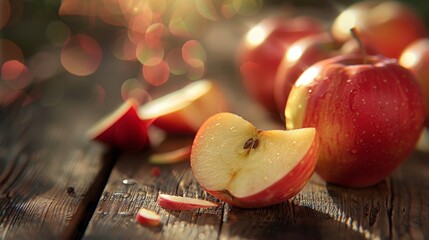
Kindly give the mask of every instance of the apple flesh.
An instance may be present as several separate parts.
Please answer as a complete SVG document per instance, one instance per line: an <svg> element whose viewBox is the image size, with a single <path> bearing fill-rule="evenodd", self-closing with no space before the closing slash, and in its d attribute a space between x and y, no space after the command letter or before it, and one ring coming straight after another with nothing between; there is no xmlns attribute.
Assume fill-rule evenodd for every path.
<svg viewBox="0 0 429 240"><path fill-rule="evenodd" d="M376 184L383 180L407 158L409 154L413 151L422 129L425 113L423 97L417 82L409 71L397 64L396 60L379 56L367 56L365 64L360 54L339 56L321 61L313 65L304 72L296 82L289 95L285 111L287 129L293 129L305 127L315 127L320 137L320 146L318 163L316 171L320 176L328 182L351 187L364 187Z"/></svg>
<svg viewBox="0 0 429 240"><path fill-rule="evenodd" d="M128 99L114 111L97 122L88 130L86 134L88 138L105 144L109 146L128 151L136 151L142 149L149 144L149 141L147 129L151 123L151 119L141 120L137 112L138 105L135 99Z"/></svg>
<svg viewBox="0 0 429 240"><path fill-rule="evenodd" d="M210 208L220 206L218 205L220 204L209 201L201 199L192 198L186 197L176 196L165 194L159 194L158 199L158 205L165 209L170 210L191 210L203 208Z"/></svg>
<svg viewBox="0 0 429 240"><path fill-rule="evenodd" d="M192 146L190 161L192 171L199 184L209 193L233 206L248 208L253 208L271 205L285 201L298 193L305 185L313 174L316 165L317 153L319 141L314 127L289 131L279 130L259 131L254 125L237 115L230 113L219 113L208 119L201 127L197 133Z"/></svg>
<svg viewBox="0 0 429 240"><path fill-rule="evenodd" d="M424 96L426 108L426 119L425 123L426 127L429 127L429 65L429 38L424 38L417 40L408 46L403 52L399 60L400 65L406 68L412 72L416 78L419 84Z"/></svg>
<svg viewBox="0 0 429 240"><path fill-rule="evenodd" d="M338 15L334 21L331 28L332 34L338 41L345 41L351 38L349 32L351 28L356 27L361 33L363 42L368 43L375 48L376 51L385 56L393 58L399 58L403 50L414 41L427 35L426 27L423 20L410 6L398 1L360 1L350 6Z"/></svg>
<svg viewBox="0 0 429 240"><path fill-rule="evenodd" d="M295 41L303 37L323 32L324 30L323 24L317 19L307 16L301 16L299 17L284 18L276 17L268 17L252 28L246 35L242 43L238 56L238 62L244 86L249 95L271 113L278 113L273 95L275 74L286 49Z"/></svg>
<svg viewBox="0 0 429 240"><path fill-rule="evenodd" d="M152 154L148 159L149 163L154 164L172 164L182 162L189 159L190 154L191 150L191 146L184 146L186 147L179 148L168 152L156 153Z"/></svg>
<svg viewBox="0 0 429 240"><path fill-rule="evenodd" d="M139 110L139 115L142 120L146 121L150 119L155 119L153 124L169 133L180 134L194 134L205 120L212 115L227 110L228 108L228 104L225 96L222 91L213 81L207 80L199 80L191 83L182 88L156 99L141 106Z"/></svg>
<svg viewBox="0 0 429 240"><path fill-rule="evenodd" d="M152 211L145 208L140 208L136 215L136 221L140 224L144 226L146 226L155 227L160 225L160 215Z"/></svg>

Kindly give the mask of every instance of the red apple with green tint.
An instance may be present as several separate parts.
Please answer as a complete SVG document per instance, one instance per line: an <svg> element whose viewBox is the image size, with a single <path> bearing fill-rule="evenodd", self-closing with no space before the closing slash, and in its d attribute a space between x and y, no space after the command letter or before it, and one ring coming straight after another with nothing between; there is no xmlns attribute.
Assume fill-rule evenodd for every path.
<svg viewBox="0 0 429 240"><path fill-rule="evenodd" d="M320 138L320 144L318 164L316 170L319 175L328 182L351 187L364 187L373 185L383 180L405 160L414 149L423 127L425 113L424 102L421 90L413 75L394 60L380 56L343 55L321 61L308 68L296 82L290 93L285 111L287 129L293 129L305 127L316 127Z"/></svg>
<svg viewBox="0 0 429 240"><path fill-rule="evenodd" d="M208 119L201 127L195 137L191 151L190 164L195 178L204 189L214 196L234 206L248 208L262 207L285 201L298 193L305 185L313 174L316 166L318 143L318 137L314 128L306 128L288 131L280 130L259 131L254 125L242 118L232 113L219 113Z"/></svg>
<svg viewBox="0 0 429 240"><path fill-rule="evenodd" d="M424 96L426 107L426 118L425 125L429 128L429 38L424 38L417 40L408 46L404 51L399 59L399 63L404 67L410 70L415 76L420 86Z"/></svg>
<svg viewBox="0 0 429 240"><path fill-rule="evenodd" d="M310 35L320 33L324 31L323 24L318 20L314 18L306 16L285 18L277 17L268 17L258 24L249 30L242 44L242 48L240 49L238 61L243 83L249 95L269 111L273 113L277 112L273 95L274 81L278 65L283 57L284 53L291 44L297 40Z"/></svg>

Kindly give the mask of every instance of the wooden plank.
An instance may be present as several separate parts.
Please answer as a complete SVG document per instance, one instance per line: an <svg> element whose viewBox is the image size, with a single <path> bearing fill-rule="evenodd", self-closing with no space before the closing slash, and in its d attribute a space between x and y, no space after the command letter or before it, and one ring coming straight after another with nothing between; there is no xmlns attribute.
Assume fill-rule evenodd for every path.
<svg viewBox="0 0 429 240"><path fill-rule="evenodd" d="M401 168L396 171L391 181L392 193L392 239L426 239L429 234L429 206L428 202L429 196L429 163L428 165L429 153L417 152L414 152L409 161L406 161Z"/></svg>
<svg viewBox="0 0 429 240"><path fill-rule="evenodd" d="M222 218L223 207L194 211L166 211L157 205L156 200L159 193L166 193L184 196L201 198L220 202L203 191L194 178L190 170L188 161L171 165L152 165L147 161L150 151L132 154L128 153L121 156L116 163L101 199L85 234L84 239L183 239L184 235L188 239L216 239ZM141 226L134 221L137 210L143 206L161 214L162 227L157 228L149 228ZM167 151L176 147L187 146L193 138L174 138L164 142L161 148ZM151 172L154 167L159 167L161 175L155 176ZM124 184L123 180L130 180L135 184Z"/></svg>
<svg viewBox="0 0 429 240"><path fill-rule="evenodd" d="M30 104L22 106L22 102L0 109L0 221L0 239L18 239L37 238L42 239L73 238L79 234L77 230L90 205L90 196L97 201L98 197L88 193L89 189L96 190L96 180L101 181L99 176L108 161L102 161L101 156L105 150L101 146L88 144L83 134L94 118L95 113L88 108L83 108L81 102L64 99L55 106L45 106L40 99Z"/></svg>

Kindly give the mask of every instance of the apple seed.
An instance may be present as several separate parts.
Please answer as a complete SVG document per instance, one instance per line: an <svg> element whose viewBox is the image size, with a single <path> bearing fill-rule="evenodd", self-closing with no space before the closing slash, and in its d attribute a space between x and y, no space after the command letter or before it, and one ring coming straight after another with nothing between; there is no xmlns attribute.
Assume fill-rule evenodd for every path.
<svg viewBox="0 0 429 240"><path fill-rule="evenodd" d="M254 143L254 142L253 138L249 138L245 143L243 147L243 149L249 149Z"/></svg>

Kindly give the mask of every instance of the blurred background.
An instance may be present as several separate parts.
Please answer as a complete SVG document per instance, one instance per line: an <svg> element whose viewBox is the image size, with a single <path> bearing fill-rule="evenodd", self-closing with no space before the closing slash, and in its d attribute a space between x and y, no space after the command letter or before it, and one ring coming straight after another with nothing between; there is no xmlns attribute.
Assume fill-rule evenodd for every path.
<svg viewBox="0 0 429 240"><path fill-rule="evenodd" d="M87 0L0 0L0 105L5 106L19 98L25 99L22 104L26 105L37 99L45 106L55 106L65 98L95 102L101 106L110 98L114 104L133 96L142 103L194 80L205 78L221 78L224 84L239 84L234 61L240 41L245 33L265 16L273 12L292 15L306 13L325 19L327 24L343 9L355 1L323 1L301 0L288 1L272 0ZM411 6L429 23L429 1L408 0L407 3Z"/></svg>

